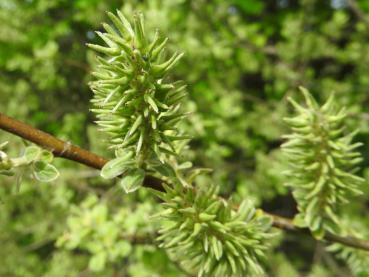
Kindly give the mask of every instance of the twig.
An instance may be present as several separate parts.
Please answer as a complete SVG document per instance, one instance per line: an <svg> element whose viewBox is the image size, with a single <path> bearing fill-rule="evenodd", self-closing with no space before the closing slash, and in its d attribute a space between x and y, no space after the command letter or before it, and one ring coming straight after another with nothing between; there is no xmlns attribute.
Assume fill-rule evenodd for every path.
<svg viewBox="0 0 369 277"><path fill-rule="evenodd" d="M106 159L72 144L63 141L49 134L34 128L24 123L4 115L0 113L0 129L4 130L36 144L53 152L55 156L74 161L96 169L100 169L107 163ZM332 242L337 242L347 246L364 250L369 251L369 241L349 236L340 236L330 233L326 233L324 240ZM286 218L265 212L268 215L272 217L274 227L287 231L311 235L308 229L299 228L294 225L291 219ZM156 190L163 191L162 180L159 179L152 176L146 176L144 183L144 187L149 187Z"/></svg>
<svg viewBox="0 0 369 277"><path fill-rule="evenodd" d="M337 235L327 232L323 239L326 241L333 242L337 242L345 245L351 247L364 250L369 251L369 241L360 239L354 237L348 236L341 236ZM308 229L296 227L293 223L292 220L287 218L272 214L265 212L265 213L273 218L273 226L280 229L287 231L294 232L303 233L311 235Z"/></svg>
<svg viewBox="0 0 369 277"><path fill-rule="evenodd" d="M366 28L368 28L369 30L369 20L366 14L361 10L356 1L357 0L347 0L347 4L350 9L356 16L358 18L365 24Z"/></svg>
<svg viewBox="0 0 369 277"><path fill-rule="evenodd" d="M34 143L52 152L56 156L77 162L99 170L109 161L104 158L97 155L72 144L61 140L49 134L37 129L17 120L0 113L0 128L8 132L23 138L24 139ZM145 179L144 184L146 187L150 187L157 190L163 190L161 183L163 183L159 179L148 176Z"/></svg>
<svg viewBox="0 0 369 277"><path fill-rule="evenodd" d="M322 252L322 253L324 261L325 261L327 265L337 277L353 277L353 276L350 271L344 268L340 267L332 257L330 254L325 251Z"/></svg>
<svg viewBox="0 0 369 277"><path fill-rule="evenodd" d="M65 59L64 62L66 64L74 67L79 68L85 71L86 72L90 72L90 68L88 64L84 63L81 62L76 60L70 59Z"/></svg>

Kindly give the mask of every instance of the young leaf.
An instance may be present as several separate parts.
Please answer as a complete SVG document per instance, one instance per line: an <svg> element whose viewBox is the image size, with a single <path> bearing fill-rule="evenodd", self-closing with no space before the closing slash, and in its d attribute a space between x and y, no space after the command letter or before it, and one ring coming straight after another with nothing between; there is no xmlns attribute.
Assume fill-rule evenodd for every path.
<svg viewBox="0 0 369 277"><path fill-rule="evenodd" d="M59 177L59 173L57 169L52 165L49 164L42 161L38 161L34 163L34 175L36 179L42 182L49 182L53 181Z"/></svg>
<svg viewBox="0 0 369 277"><path fill-rule="evenodd" d="M130 193L135 191L142 186L145 176L145 171L141 169L137 168L129 171L127 173L122 179L120 183L120 184L126 193Z"/></svg>
<svg viewBox="0 0 369 277"><path fill-rule="evenodd" d="M8 141L1 143L0 146L0 150L4 148L8 143Z"/></svg>
<svg viewBox="0 0 369 277"><path fill-rule="evenodd" d="M52 153L50 151L42 150L41 155L39 158L41 161L47 162L45 163L50 163L52 162L54 157Z"/></svg>
<svg viewBox="0 0 369 277"><path fill-rule="evenodd" d="M0 170L0 175L9 176L14 176L15 175L14 172L7 170Z"/></svg>
<svg viewBox="0 0 369 277"><path fill-rule="evenodd" d="M132 166L132 162L127 156L123 156L114 159L105 164L100 173L101 176L106 179L112 179L122 174Z"/></svg>
<svg viewBox="0 0 369 277"><path fill-rule="evenodd" d="M106 252L102 252L95 254L90 260L88 266L90 270L94 272L98 272L104 269L107 261L107 257Z"/></svg>
<svg viewBox="0 0 369 277"><path fill-rule="evenodd" d="M30 163L34 161L38 158L41 153L41 149L39 147L35 146L30 146L25 149L25 151L24 156L27 162Z"/></svg>

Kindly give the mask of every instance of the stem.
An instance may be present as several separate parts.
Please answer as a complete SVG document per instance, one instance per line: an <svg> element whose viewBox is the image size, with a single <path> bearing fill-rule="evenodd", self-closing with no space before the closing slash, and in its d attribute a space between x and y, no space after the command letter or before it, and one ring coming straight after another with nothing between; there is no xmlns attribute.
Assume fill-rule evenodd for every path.
<svg viewBox="0 0 369 277"><path fill-rule="evenodd" d="M326 233L323 239L324 240L329 242L338 243L354 248L360 249L362 250L369 251L369 241L350 236L341 236L326 232ZM273 226L280 229L287 231L303 234L311 235L308 229L296 227L293 223L291 219L282 217L271 213L263 212L267 215L271 216L273 219Z"/></svg>
<svg viewBox="0 0 369 277"><path fill-rule="evenodd" d="M24 123L4 115L5 114L0 113L0 129L6 131L36 144L52 152L55 156L74 161L96 169L101 169L108 161L106 159L72 144L61 140L49 134L34 128ZM340 243L347 246L363 250L369 251L369 241L349 236L341 236L330 233L327 232L323 239L330 242ZM286 218L265 212L265 214L271 216L273 220L273 226L282 230L304 234L311 235L308 229L299 228L294 225L291 219ZM163 191L162 180L159 179L152 176L146 176L144 182L144 186L157 190Z"/></svg>
<svg viewBox="0 0 369 277"><path fill-rule="evenodd" d="M52 152L55 156L74 161L96 169L100 169L109 161L104 158L97 155L72 144L61 140L49 134L37 129L17 120L0 113L0 129L6 131L24 139L34 143ZM144 186L159 190L163 190L160 180L147 175L144 182Z"/></svg>
<svg viewBox="0 0 369 277"><path fill-rule="evenodd" d="M361 10L356 0L347 0L347 5L350 10L354 13L356 17L364 23L367 29L368 28L369 30L369 19L368 19L366 14Z"/></svg>

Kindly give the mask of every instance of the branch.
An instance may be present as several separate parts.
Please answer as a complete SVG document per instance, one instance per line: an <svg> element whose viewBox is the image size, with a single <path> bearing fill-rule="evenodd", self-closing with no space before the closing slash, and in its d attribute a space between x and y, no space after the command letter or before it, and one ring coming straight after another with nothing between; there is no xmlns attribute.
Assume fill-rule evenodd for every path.
<svg viewBox="0 0 369 277"><path fill-rule="evenodd" d="M363 22L368 29L369 27L369 19L368 19L366 14L361 10L356 1L357 0L347 0L347 4L351 11L355 14L357 18Z"/></svg>
<svg viewBox="0 0 369 277"><path fill-rule="evenodd" d="M327 232L323 239L328 242L339 243L350 247L359 249L369 251L369 241L350 236L340 236ZM273 218L273 226L280 229L287 231L299 233L303 234L304 233L310 236L311 235L308 229L296 227L293 223L291 219L272 214L265 212L265 213Z"/></svg>
<svg viewBox="0 0 369 277"><path fill-rule="evenodd" d="M74 161L96 169L101 169L108 161L106 159L72 144L61 140L49 134L37 129L17 120L0 113L0 129L6 131L40 146L52 152L55 156ZM162 181L156 178L149 176L147 176L144 182L144 186L159 190L163 190Z"/></svg>
<svg viewBox="0 0 369 277"><path fill-rule="evenodd" d="M6 131L24 139L34 143L52 152L55 156L74 161L96 169L101 169L108 161L106 159L72 144L61 140L51 135L5 115L0 113L0 129ZM339 236L328 232L323 239L327 241L340 243L347 246L363 250L369 251L369 241L349 236ZM290 219L282 217L273 214L265 213L273 218L273 226L282 230L304 234L311 235L308 229L297 228ZM144 186L157 190L163 191L162 180L159 179L152 176L147 176L144 182Z"/></svg>

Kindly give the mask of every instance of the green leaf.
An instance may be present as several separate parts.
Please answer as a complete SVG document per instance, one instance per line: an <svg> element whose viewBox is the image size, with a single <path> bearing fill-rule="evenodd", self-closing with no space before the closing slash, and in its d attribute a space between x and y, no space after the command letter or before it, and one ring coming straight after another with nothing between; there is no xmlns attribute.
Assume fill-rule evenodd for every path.
<svg viewBox="0 0 369 277"><path fill-rule="evenodd" d="M25 151L24 156L27 162L30 163L34 161L38 158L41 153L41 149L39 147L35 146L30 146L25 149Z"/></svg>
<svg viewBox="0 0 369 277"><path fill-rule="evenodd" d="M130 170L123 178L120 183L120 184L126 193L130 193L135 191L142 186L145 176L145 171L141 169L132 169L134 170Z"/></svg>
<svg viewBox="0 0 369 277"><path fill-rule="evenodd" d="M311 231L314 237L318 240L324 239L323 238L325 234L325 230L322 228L318 228L320 229L314 230Z"/></svg>
<svg viewBox="0 0 369 277"><path fill-rule="evenodd" d="M241 11L247 14L257 14L261 13L264 7L264 3L262 1L258 0L250 0L246 1L240 0L235 0L234 3L235 4L239 7Z"/></svg>
<svg viewBox="0 0 369 277"><path fill-rule="evenodd" d="M0 150L4 148L8 143L8 141L5 142L0 144Z"/></svg>
<svg viewBox="0 0 369 277"><path fill-rule="evenodd" d="M159 165L154 167L153 169L159 173L163 176L171 178L175 178L176 177L176 173L170 165L166 164L161 164Z"/></svg>
<svg viewBox="0 0 369 277"><path fill-rule="evenodd" d="M185 162L179 165L178 168L178 169L183 170L191 168L193 166L191 162L187 161L188 162Z"/></svg>
<svg viewBox="0 0 369 277"><path fill-rule="evenodd" d="M42 182L49 182L53 181L59 177L59 173L58 171L54 166L49 164L42 161L37 161L34 165L34 175L36 179Z"/></svg>
<svg viewBox="0 0 369 277"><path fill-rule="evenodd" d="M122 257L126 257L131 253L132 249L132 247L130 243L126 241L122 240L116 243L115 247L119 252L119 256Z"/></svg>
<svg viewBox="0 0 369 277"><path fill-rule="evenodd" d="M102 271L105 267L106 262L107 258L107 256L105 252L101 252L96 254L90 259L89 264L88 266L90 270L95 272Z"/></svg>
<svg viewBox="0 0 369 277"><path fill-rule="evenodd" d="M5 170L0 170L0 175L9 176L14 176L15 175L13 171Z"/></svg>
<svg viewBox="0 0 369 277"><path fill-rule="evenodd" d="M126 156L119 157L112 160L105 164L100 173L101 176L106 179L111 179L116 177L122 174L129 169L132 165L132 161L130 160L130 156L124 155Z"/></svg>
<svg viewBox="0 0 369 277"><path fill-rule="evenodd" d="M43 161L47 163L51 163L52 162L54 157L52 153L49 151L43 150L42 149L41 156L39 157L41 161Z"/></svg>

